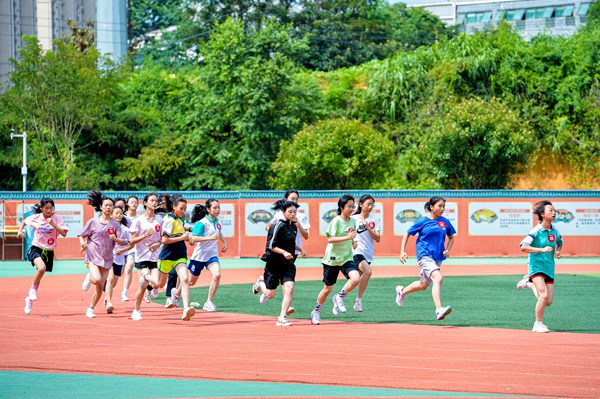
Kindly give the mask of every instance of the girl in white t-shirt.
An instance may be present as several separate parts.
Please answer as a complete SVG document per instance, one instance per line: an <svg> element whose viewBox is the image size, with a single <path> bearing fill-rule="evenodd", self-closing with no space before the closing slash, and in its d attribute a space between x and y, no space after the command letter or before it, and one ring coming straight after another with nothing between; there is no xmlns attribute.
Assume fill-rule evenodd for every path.
<svg viewBox="0 0 600 399"><path fill-rule="evenodd" d="M358 292L354 307L355 312L363 312L362 302L362 298L372 274L371 263L374 257L374 243L381 240L379 221L370 217L371 211L373 210L375 201L371 195L367 194L361 196L358 202L358 207L352 218L356 221L357 233L355 240L358 245L353 250L353 260L358 266L361 276L359 282Z"/></svg>
<svg viewBox="0 0 600 399"><path fill-rule="evenodd" d="M68 229L63 221L58 215L54 213L55 207L54 201L50 198L44 196L41 201L32 208L34 214L24 219L21 224L17 236L22 239L24 226L29 225L34 228L34 238L27 255L28 259L36 269L34 276L32 285L26 298L24 312L29 315L32 310L32 302L37 300L37 292L42 278L47 271L52 273L53 267L54 249L56 248L58 235L66 236Z"/></svg>

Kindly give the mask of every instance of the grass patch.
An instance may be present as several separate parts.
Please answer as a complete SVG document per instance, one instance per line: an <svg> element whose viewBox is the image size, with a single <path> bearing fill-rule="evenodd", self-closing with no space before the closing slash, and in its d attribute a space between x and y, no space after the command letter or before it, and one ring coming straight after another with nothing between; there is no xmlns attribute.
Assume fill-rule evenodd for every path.
<svg viewBox="0 0 600 399"><path fill-rule="evenodd" d="M414 324L435 325L441 324L455 326L505 328L530 330L534 321L535 298L531 290L517 291L515 285L521 276L453 276L444 278L442 293L443 305L453 305L453 313L444 321L436 321L430 290L410 294L405 301L405 306L401 309L395 305L395 285L409 285L416 278L390 278L372 279L363 299L364 313L356 313L352 308L356 295L356 289L346 297L347 313L333 317L331 294L322 311L322 321L332 320L354 322ZM544 322L553 331L588 333L600 333L600 275L568 275L558 275L553 306L546 309ZM275 316L279 314L281 303L281 290L276 297L263 305L259 305L258 296L251 295L251 284L221 285L214 301L220 311L226 312ZM316 302L316 297L322 287L322 281L303 281L296 283L293 304L297 312L290 318L307 319ZM204 304L207 293L207 287L191 289L191 300ZM339 291L343 285L343 280L338 280L333 292ZM164 293L159 302L164 303Z"/></svg>

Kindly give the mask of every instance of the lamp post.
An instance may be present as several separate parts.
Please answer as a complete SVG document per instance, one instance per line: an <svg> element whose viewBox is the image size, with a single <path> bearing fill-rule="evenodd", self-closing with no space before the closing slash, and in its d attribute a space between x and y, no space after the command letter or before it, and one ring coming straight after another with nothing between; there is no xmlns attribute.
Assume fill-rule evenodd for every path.
<svg viewBox="0 0 600 399"><path fill-rule="evenodd" d="M27 134L24 130L23 134L15 134L15 130L11 128L11 140L15 138L23 138L23 165L21 171L23 178L23 192L27 192Z"/></svg>

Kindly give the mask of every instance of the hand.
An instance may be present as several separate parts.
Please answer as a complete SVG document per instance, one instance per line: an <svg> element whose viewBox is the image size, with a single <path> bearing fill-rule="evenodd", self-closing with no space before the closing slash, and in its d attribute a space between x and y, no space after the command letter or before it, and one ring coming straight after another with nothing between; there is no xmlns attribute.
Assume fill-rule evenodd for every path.
<svg viewBox="0 0 600 399"><path fill-rule="evenodd" d="M160 242L156 242L148 246L149 250L152 252L153 252L158 248L160 247Z"/></svg>
<svg viewBox="0 0 600 399"><path fill-rule="evenodd" d="M221 250L222 252L226 252L228 248L226 241L225 243L224 241L223 246Z"/></svg>
<svg viewBox="0 0 600 399"><path fill-rule="evenodd" d="M301 257L303 258L307 258L307 254L304 249L301 249Z"/></svg>
<svg viewBox="0 0 600 399"><path fill-rule="evenodd" d="M358 242L356 241L352 241L352 248L355 249L357 248L358 244Z"/></svg>
<svg viewBox="0 0 600 399"><path fill-rule="evenodd" d="M356 238L356 233L353 229L351 232L350 230L347 237L350 239L354 240L355 236Z"/></svg>
<svg viewBox="0 0 600 399"><path fill-rule="evenodd" d="M209 236L209 239L212 240L218 240L219 236L220 233L214 233L213 235Z"/></svg>
<svg viewBox="0 0 600 399"><path fill-rule="evenodd" d="M85 252L87 248L87 244L85 242L80 244L81 251L80 251L81 253Z"/></svg>
<svg viewBox="0 0 600 399"><path fill-rule="evenodd" d="M23 231L19 231L17 234L17 238L19 239L23 238L24 234Z"/></svg>
<svg viewBox="0 0 600 399"><path fill-rule="evenodd" d="M151 229L149 229L143 234L144 238L150 237L153 233L153 230Z"/></svg>
<svg viewBox="0 0 600 399"><path fill-rule="evenodd" d="M122 249L118 249L114 252L118 255L121 255L124 251L125 253L125 249L121 248Z"/></svg>
<svg viewBox="0 0 600 399"><path fill-rule="evenodd" d="M284 257L288 260L293 259L293 255L290 253L286 251L285 253L284 251Z"/></svg>
<svg viewBox="0 0 600 399"><path fill-rule="evenodd" d="M400 256L400 262L404 264L406 261L408 257L407 253L403 251Z"/></svg>
<svg viewBox="0 0 600 399"><path fill-rule="evenodd" d="M552 252L553 250L553 248L551 246L547 246L541 249L543 250L540 252L546 252L544 253Z"/></svg>
<svg viewBox="0 0 600 399"><path fill-rule="evenodd" d="M450 257L450 250L446 249L443 251L443 255L447 258Z"/></svg>
<svg viewBox="0 0 600 399"><path fill-rule="evenodd" d="M110 234L109 237L111 240L116 241L117 238L115 234Z"/></svg>
<svg viewBox="0 0 600 399"><path fill-rule="evenodd" d="M561 258L561 254L560 251L555 251L555 257L559 259Z"/></svg>

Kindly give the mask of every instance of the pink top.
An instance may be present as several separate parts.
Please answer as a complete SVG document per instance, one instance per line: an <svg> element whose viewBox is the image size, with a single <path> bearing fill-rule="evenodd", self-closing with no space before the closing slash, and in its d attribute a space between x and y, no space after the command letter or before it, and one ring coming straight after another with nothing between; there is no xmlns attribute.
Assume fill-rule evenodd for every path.
<svg viewBox="0 0 600 399"><path fill-rule="evenodd" d="M34 228L34 238L31 245L44 249L55 249L57 245L58 232L44 217L42 213L36 213L26 218L24 222ZM53 223L67 232L68 229L62 219L57 214L53 214L52 217Z"/></svg>
<svg viewBox="0 0 600 399"><path fill-rule="evenodd" d="M108 223L101 222L99 218L93 218L87 222L79 236L87 239L87 247L85 257L85 264L92 262L94 265L108 269L112 268L113 258L113 249L116 243L108 236L113 233L118 237L122 236L121 224L111 218Z"/></svg>
<svg viewBox="0 0 600 399"><path fill-rule="evenodd" d="M156 214L153 220L148 220L145 215L141 215L135 218L130 228L131 235L139 236L144 234L147 230L151 230L153 233L135 245L135 263L146 261L157 262L160 252L160 247L153 251L150 250L150 245L161 241L162 233L162 217Z"/></svg>

